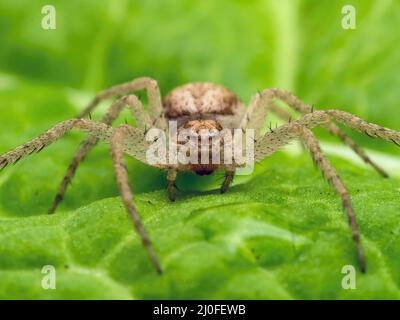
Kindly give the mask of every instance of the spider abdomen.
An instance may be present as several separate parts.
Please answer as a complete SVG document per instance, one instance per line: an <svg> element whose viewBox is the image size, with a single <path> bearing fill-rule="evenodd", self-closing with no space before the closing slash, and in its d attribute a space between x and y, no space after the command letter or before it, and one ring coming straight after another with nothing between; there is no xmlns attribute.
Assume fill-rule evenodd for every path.
<svg viewBox="0 0 400 320"><path fill-rule="evenodd" d="M163 106L165 110L165 114L167 118L177 118L183 116L211 114L220 115L234 115L241 106L243 105L237 95L225 87L211 83L190 83L178 87L169 92L165 97L163 101Z"/></svg>

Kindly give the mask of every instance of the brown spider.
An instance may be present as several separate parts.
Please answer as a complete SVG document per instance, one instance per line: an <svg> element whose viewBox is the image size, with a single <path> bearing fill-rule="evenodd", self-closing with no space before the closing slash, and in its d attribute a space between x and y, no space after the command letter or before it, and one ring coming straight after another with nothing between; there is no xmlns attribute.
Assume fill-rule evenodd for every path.
<svg viewBox="0 0 400 320"><path fill-rule="evenodd" d="M348 219L361 270L365 272L366 264L363 250L360 241L360 236L350 198L346 188L330 163L324 156L316 138L310 129L319 125L338 137L382 176L387 177L386 173L367 156L364 151L334 123L340 123L359 132L393 142L400 146L400 132L369 123L354 115L338 110L314 111L314 108L301 101L289 92L278 89L267 89L254 95L247 110L235 94L222 86L209 83L190 83L174 89L162 99L157 82L150 78L144 77L109 88L97 94L87 107L74 119L64 121L57 124L38 137L0 156L0 170L10 164L15 163L23 157L39 151L60 138L73 128L89 133L88 138L81 143L60 185L57 193L48 212L53 213L61 200L79 164L99 139L110 144L112 160L117 183L122 200L144 245L154 267L160 274L162 269L133 203L133 199L123 158L124 152L147 164L145 155L150 143L144 138L151 127L167 130L169 120L177 120L179 130L188 128L195 132L205 128L220 131L224 128L254 129L255 134L254 145L254 160L259 161L267 157L291 141L297 138L301 139L315 163L336 192L341 198L344 211ZM174 184L178 171L195 171L198 175L209 174L221 167L225 172L225 178L221 187L221 193L225 192L232 181L238 163L232 162L228 164L198 163L188 165L176 164L159 164L154 166L167 170L168 194L171 201L175 199ZM100 122L84 119L101 101L114 96L119 96ZM288 122L264 135L260 133L269 110ZM111 127L112 122L116 119L125 106L129 108L137 124L136 128L126 125L121 125L116 128ZM276 103L278 99L303 115L297 120L291 121L290 115ZM147 91L149 110L145 110L141 102L132 92L143 89Z"/></svg>

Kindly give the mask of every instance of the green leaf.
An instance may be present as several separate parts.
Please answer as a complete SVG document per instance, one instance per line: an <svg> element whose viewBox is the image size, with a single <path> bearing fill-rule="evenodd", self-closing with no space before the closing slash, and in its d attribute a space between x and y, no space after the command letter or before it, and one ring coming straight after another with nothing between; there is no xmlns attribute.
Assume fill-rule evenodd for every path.
<svg viewBox="0 0 400 320"><path fill-rule="evenodd" d="M164 269L162 277L155 273L126 213L118 197L101 200L79 209L48 216L43 214L29 217L5 217L0 219L0 298L246 298L269 298L280 299L305 298L399 298L400 265L398 261L400 233L399 225L398 180L383 180L370 171L361 170L336 159L344 180L349 184L365 247L368 265L366 274L357 273L357 290L345 290L341 288L342 267L349 264L357 267L357 259L347 223L341 209L340 202L320 177L306 156L294 159L282 154L262 163L251 180L237 184L225 195L220 195L216 189L208 192L179 191L177 203L169 202L163 190L140 194L135 197L135 204L151 237ZM43 290L40 286L43 265L53 265L57 271L57 290Z"/></svg>

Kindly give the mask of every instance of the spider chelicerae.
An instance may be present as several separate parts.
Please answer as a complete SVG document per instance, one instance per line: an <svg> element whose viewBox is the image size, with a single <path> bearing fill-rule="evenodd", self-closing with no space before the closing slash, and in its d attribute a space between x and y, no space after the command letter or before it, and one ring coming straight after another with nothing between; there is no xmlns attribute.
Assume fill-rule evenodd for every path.
<svg viewBox="0 0 400 320"><path fill-rule="evenodd" d="M362 273L366 271L366 263L354 212L348 192L335 170L323 154L317 139L311 130L314 126L321 126L336 136L382 176L387 177L385 171L372 161L360 147L335 124L340 123L359 132L400 145L400 132L373 124L347 112L333 109L321 111L316 110L287 91L279 89L267 89L259 92L253 96L247 109L233 92L221 86L210 83L191 83L175 88L162 99L157 82L153 78L141 77L129 82L101 91L76 118L60 122L36 138L0 156L0 170L24 157L40 150L59 139L73 128L86 132L88 136L80 145L71 162L48 212L54 213L66 190L79 164L99 140L109 143L114 171L119 191L124 205L131 218L156 271L162 273L161 265L153 249L150 239L141 222L133 202L133 198L123 157L125 153L147 164L146 153L150 144L146 138L149 128L157 128L167 132L170 121L175 120L178 125L178 131L184 128L196 132L206 129L219 132L224 129L254 129L254 161L259 161L269 156L294 139L300 139L310 154L312 159L342 201L343 209L347 217ZM226 172L221 188L221 193L226 192L233 178L239 164L233 161L222 163L160 163L151 165L167 170L167 189L170 200L175 201L175 179L179 171L193 171L200 175L210 174L217 169L222 169ZM118 97L99 122L84 118L102 101L112 97ZM128 107L136 121L136 128L125 124L112 129L111 125L125 107ZM285 120L284 124L264 134L261 132L268 111ZM302 115L298 120L291 120L291 115L279 105L279 100ZM149 109L145 109L139 98L132 93L141 90L146 90Z"/></svg>

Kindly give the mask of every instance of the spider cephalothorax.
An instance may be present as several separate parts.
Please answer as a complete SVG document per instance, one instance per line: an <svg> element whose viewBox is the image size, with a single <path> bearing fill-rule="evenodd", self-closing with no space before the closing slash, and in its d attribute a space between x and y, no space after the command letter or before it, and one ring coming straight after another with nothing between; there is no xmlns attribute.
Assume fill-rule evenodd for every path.
<svg viewBox="0 0 400 320"><path fill-rule="evenodd" d="M362 133L389 141L400 145L400 132L369 123L354 115L338 110L315 111L313 107L304 103L289 92L278 89L267 89L254 95L247 109L233 92L221 86L209 83L191 83L174 89L162 99L156 80L148 78L138 78L133 81L112 87L99 93L92 101L76 118L58 123L38 137L0 156L0 170L25 156L38 151L60 138L73 128L86 132L90 135L78 149L62 181L48 213L53 213L61 200L80 162L99 139L109 143L116 180L124 205L129 213L156 270L161 273L161 265L153 249L149 238L136 211L123 158L124 152L145 163L167 170L167 187L169 198L175 200L175 180L178 172L190 170L200 175L210 174L216 169L225 169L225 178L221 187L221 193L226 192L235 172L243 163L231 159L230 153L223 149L212 149L211 145L223 147L230 146L233 140L222 134L250 130L254 130L253 146L245 151L253 150L253 161L259 161L267 157L294 139L301 139L315 163L341 199L344 211L347 217L356 248L361 270L365 271L366 264L354 213L349 195L346 188L328 160L324 156L316 138L310 129L320 125L338 137L381 175L387 177L386 173L368 157L362 149L335 124L335 121ZM189 164L178 161L150 162L147 156L151 145L147 135L150 128L157 128L163 132L168 132L174 120L178 133L188 130L185 140L172 139L186 155L188 148L182 142L205 130L213 134L203 139L212 143L197 146L202 139L197 136L191 142L196 144L194 150L199 152ZM100 102L114 96L121 96L111 106L106 114L100 122L84 119ZM122 125L112 129L111 125L125 107L129 108L138 126L134 128L128 125ZM287 122L283 125L264 134L262 130L267 112L272 112ZM277 99L303 115L298 119L292 121L291 116L276 103ZM133 92L146 89L149 107L146 111L142 103ZM223 155L224 161L215 163L220 157L215 157L215 150ZM212 145L215 136L222 138ZM171 156L163 156L167 160L171 160Z"/></svg>
<svg viewBox="0 0 400 320"><path fill-rule="evenodd" d="M187 130L194 135L196 140L197 146L201 145L202 139L202 133L214 132L218 135L223 128L220 123L215 120L209 119L200 119L196 120L190 120L184 123L178 130L178 137L182 132L183 130ZM204 148L200 149L197 155L197 163L191 164L188 170L193 171L198 175L202 176L211 174L220 167L216 164L212 164L212 144L211 137L205 137L208 138L208 145ZM201 159L202 155L208 158L208 163L203 163ZM221 140L221 148L224 140Z"/></svg>

